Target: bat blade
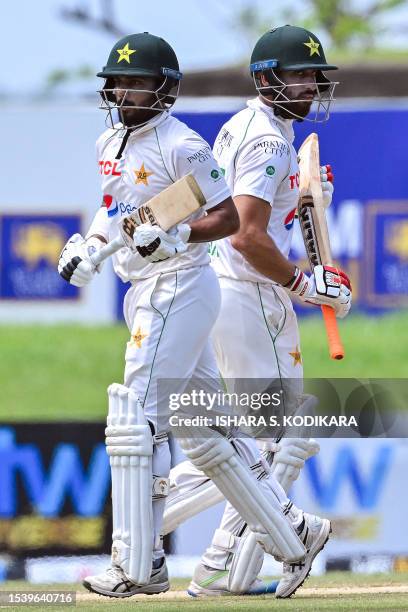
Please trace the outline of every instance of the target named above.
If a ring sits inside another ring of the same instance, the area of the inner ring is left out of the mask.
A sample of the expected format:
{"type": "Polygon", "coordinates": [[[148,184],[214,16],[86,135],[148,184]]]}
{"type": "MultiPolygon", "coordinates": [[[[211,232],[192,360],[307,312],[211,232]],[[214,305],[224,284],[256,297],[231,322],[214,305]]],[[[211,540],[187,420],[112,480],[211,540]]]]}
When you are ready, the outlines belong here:
{"type": "Polygon", "coordinates": [[[130,215],[123,218],[119,225],[120,235],[105,246],[92,255],[92,262],[97,265],[124,246],[134,249],[134,243],[133,238],[136,228],[143,223],[148,223],[158,226],[165,231],[185,220],[205,204],[206,200],[194,176],[190,174],[183,177],[152,198],[130,215]]]}
{"type": "MultiPolygon", "coordinates": [[[[311,269],[320,264],[325,265],[333,265],[328,229],[325,212],[320,176],[320,162],[318,136],[313,132],[306,139],[299,149],[300,182],[299,186],[300,192],[298,212],[301,229],[311,269]]],[[[334,309],[329,306],[321,306],[326,329],[331,359],[340,360],[344,358],[344,349],[341,341],[334,309]]]]}
{"type": "Polygon", "coordinates": [[[134,246],[133,241],[134,232],[137,226],[146,223],[157,225],[165,231],[184,220],[206,203],[206,200],[197,182],[191,173],[183,177],[155,196],[127,217],[125,217],[120,225],[120,230],[126,245],[130,247],[134,246]]]}

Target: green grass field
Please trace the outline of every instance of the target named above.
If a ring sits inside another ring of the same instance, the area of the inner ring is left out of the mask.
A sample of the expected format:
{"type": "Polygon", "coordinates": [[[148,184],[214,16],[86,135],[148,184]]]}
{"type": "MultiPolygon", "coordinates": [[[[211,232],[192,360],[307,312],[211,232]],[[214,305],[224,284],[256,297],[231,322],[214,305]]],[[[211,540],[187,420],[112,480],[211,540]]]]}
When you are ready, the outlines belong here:
{"type": "MultiPolygon", "coordinates": [[[[90,594],[77,584],[51,585],[30,585],[20,582],[12,582],[4,583],[1,590],[54,590],[77,591],[77,608],[89,610],[107,611],[119,606],[125,609],[136,606],[139,611],[152,611],[177,610],[201,612],[212,612],[222,610],[235,610],[255,612],[259,610],[287,610],[301,612],[305,610],[333,611],[354,610],[364,611],[371,610],[408,610],[408,573],[393,574],[357,575],[346,572],[334,572],[323,576],[309,579],[291,600],[276,600],[273,595],[250,597],[231,597],[196,599],[187,598],[184,593],[189,581],[180,579],[172,581],[172,590],[169,594],[147,597],[135,597],[128,599],[110,599],[90,594]]],[[[24,609],[37,610],[39,608],[24,606],[24,609]]],[[[47,609],[58,609],[47,605],[47,609]]]]}
{"type": "MultiPolygon", "coordinates": [[[[0,386],[2,393],[0,409],[0,421],[15,420],[103,420],[106,413],[106,388],[112,381],[121,382],[123,378],[124,353],[128,335],[127,329],[121,325],[102,327],[85,327],[76,325],[44,326],[0,326],[0,386]]],[[[405,331],[408,325],[408,313],[401,313],[379,318],[371,318],[354,315],[339,323],[346,351],[346,358],[340,362],[329,360],[324,329],[320,316],[300,320],[303,359],[306,377],[326,377],[389,378],[406,377],[407,371],[405,331]]]]}

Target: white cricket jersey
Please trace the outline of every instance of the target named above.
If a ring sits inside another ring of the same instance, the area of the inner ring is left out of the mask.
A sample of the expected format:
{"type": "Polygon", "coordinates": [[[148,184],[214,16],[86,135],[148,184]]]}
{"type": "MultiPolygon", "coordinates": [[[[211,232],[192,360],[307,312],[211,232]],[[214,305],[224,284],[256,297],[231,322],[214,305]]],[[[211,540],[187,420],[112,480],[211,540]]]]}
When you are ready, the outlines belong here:
{"type": "MultiPolygon", "coordinates": [[[[250,195],[269,202],[272,209],[267,231],[283,255],[287,257],[289,253],[299,192],[299,169],[296,151],[293,146],[294,134],[291,120],[285,120],[275,116],[272,108],[266,105],[258,98],[247,102],[247,108],[237,113],[221,128],[213,148],[214,155],[234,196],[243,195],[250,195]]],[[[217,242],[213,262],[218,275],[243,280],[257,282],[272,282],[269,278],[259,272],[236,250],[231,245],[230,238],[225,238],[217,242]]]]}
{"type": "MultiPolygon", "coordinates": [[[[209,145],[195,132],[166,112],[150,121],[142,128],[130,134],[122,153],[118,156],[126,132],[110,129],[106,130],[98,140],[96,145],[98,166],[102,180],[103,202],[106,212],[106,225],[103,230],[104,238],[110,241],[119,234],[118,225],[123,217],[128,215],[177,180],[190,173],[194,175],[206,199],[206,205],[199,211],[190,216],[189,220],[196,219],[204,215],[204,211],[217,205],[231,195],[209,145]]],[[[209,263],[208,243],[191,243],[185,253],[157,263],[149,263],[137,253],[133,253],[127,248],[123,248],[113,256],[114,270],[124,282],[145,278],[162,273],[209,263]]]]}

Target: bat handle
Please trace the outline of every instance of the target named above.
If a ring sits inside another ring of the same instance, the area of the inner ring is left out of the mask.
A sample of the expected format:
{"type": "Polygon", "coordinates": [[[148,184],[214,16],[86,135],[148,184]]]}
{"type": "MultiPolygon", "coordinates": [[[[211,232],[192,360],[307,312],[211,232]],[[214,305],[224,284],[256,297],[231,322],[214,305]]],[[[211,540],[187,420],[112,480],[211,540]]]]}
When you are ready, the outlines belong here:
{"type": "Polygon", "coordinates": [[[321,308],[326,328],[326,331],[328,340],[330,357],[335,360],[340,360],[344,358],[345,352],[339,334],[335,312],[331,306],[323,305],[321,308]]]}
{"type": "Polygon", "coordinates": [[[90,256],[92,262],[96,267],[103,261],[116,252],[125,246],[126,246],[123,239],[121,235],[119,235],[109,243],[102,247],[90,256]]]}

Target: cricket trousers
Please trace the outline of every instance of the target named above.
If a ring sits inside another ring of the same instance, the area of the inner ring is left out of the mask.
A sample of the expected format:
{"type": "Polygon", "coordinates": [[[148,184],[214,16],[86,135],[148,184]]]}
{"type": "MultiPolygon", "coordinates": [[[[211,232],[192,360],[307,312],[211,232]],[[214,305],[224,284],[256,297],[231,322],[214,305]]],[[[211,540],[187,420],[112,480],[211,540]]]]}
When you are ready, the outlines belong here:
{"type": "MultiPolygon", "coordinates": [[[[136,392],[143,406],[146,418],[156,434],[166,433],[168,429],[169,406],[167,386],[160,384],[159,379],[172,379],[172,391],[182,393],[190,377],[203,378],[214,381],[214,385],[218,386],[219,374],[210,339],[211,331],[219,312],[220,302],[219,284],[215,273],[209,265],[204,265],[162,274],[134,283],[125,296],[124,305],[124,315],[130,334],[125,355],[124,384],[136,392]]],[[[169,476],[171,460],[169,445],[165,435],[164,442],[154,446],[153,463],[153,475],[165,478],[169,476]]],[[[154,558],[160,558],[163,554],[162,544],[160,536],[165,499],[158,499],[153,502],[154,532],[154,558]]]]}

